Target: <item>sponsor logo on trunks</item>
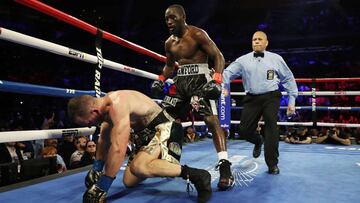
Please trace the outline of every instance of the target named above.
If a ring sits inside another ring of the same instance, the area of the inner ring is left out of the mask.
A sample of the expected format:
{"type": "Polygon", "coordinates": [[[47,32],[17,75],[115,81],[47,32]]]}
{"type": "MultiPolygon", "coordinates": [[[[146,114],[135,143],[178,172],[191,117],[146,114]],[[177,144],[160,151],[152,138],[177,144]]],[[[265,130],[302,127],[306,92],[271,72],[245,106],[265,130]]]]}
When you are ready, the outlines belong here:
{"type": "Polygon", "coordinates": [[[177,155],[180,156],[181,154],[181,150],[182,152],[180,145],[176,142],[171,142],[168,147],[170,151],[171,151],[177,155]]]}
{"type": "Polygon", "coordinates": [[[169,104],[174,107],[175,107],[178,101],[178,99],[173,97],[165,96],[164,100],[163,101],[168,104],[169,104]]]}
{"type": "Polygon", "coordinates": [[[62,137],[69,136],[73,135],[76,136],[80,133],[79,132],[77,129],[70,129],[68,130],[62,130],[62,137]]]}
{"type": "Polygon", "coordinates": [[[199,72],[199,66],[196,64],[188,64],[190,65],[186,65],[180,66],[182,67],[178,69],[177,74],[180,75],[187,75],[198,74],[199,72]]]}
{"type": "Polygon", "coordinates": [[[77,50],[71,49],[70,48],[68,54],[72,56],[84,59],[85,58],[85,54],[84,53],[77,50]]]}

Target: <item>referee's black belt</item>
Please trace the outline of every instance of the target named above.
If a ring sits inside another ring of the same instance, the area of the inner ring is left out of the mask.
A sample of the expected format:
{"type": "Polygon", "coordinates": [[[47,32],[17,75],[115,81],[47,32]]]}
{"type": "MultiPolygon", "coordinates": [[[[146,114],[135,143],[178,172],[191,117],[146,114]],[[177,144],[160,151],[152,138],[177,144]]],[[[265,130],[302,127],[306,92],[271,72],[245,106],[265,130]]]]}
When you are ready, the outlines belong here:
{"type": "Polygon", "coordinates": [[[271,94],[275,92],[278,92],[280,90],[273,90],[275,91],[264,92],[266,93],[255,94],[248,92],[247,91],[246,95],[253,96],[259,96],[269,94],[271,94]]]}

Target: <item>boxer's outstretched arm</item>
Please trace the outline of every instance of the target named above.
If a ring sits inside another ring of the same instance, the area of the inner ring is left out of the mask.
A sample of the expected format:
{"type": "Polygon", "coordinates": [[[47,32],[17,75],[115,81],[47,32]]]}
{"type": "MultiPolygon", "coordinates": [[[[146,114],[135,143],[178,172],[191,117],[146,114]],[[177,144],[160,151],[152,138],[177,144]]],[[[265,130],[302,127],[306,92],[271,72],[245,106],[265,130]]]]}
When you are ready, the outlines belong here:
{"type": "Polygon", "coordinates": [[[96,158],[96,160],[100,160],[105,162],[107,157],[109,147],[110,143],[110,138],[111,126],[112,125],[107,122],[103,122],[101,125],[100,134],[97,145],[96,158]]]}
{"type": "Polygon", "coordinates": [[[115,177],[123,162],[124,161],[130,134],[130,114],[128,108],[119,108],[110,112],[110,116],[113,123],[113,127],[111,131],[111,137],[110,135],[111,143],[106,160],[105,167],[105,175],[112,177],[115,177]]]}

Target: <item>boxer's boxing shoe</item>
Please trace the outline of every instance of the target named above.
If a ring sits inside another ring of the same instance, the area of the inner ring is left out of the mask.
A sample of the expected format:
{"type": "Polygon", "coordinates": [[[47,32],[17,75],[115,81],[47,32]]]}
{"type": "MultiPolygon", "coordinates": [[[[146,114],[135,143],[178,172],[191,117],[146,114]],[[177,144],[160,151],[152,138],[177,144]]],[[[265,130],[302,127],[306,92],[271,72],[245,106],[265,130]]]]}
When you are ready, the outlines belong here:
{"type": "Polygon", "coordinates": [[[229,190],[234,184],[235,183],[234,178],[231,173],[231,164],[228,160],[222,159],[221,159],[216,167],[216,169],[219,169],[220,175],[219,181],[217,187],[218,185],[218,189],[221,191],[229,190]]]}

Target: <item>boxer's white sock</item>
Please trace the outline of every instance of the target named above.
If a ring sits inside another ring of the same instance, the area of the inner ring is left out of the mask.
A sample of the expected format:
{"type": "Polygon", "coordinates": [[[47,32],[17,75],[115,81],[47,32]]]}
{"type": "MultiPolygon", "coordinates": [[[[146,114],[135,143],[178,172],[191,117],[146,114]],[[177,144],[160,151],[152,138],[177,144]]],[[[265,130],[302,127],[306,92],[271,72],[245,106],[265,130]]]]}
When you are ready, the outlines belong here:
{"type": "Polygon", "coordinates": [[[222,151],[217,153],[218,155],[219,162],[222,158],[223,159],[228,160],[228,155],[227,151],[222,151]]]}

